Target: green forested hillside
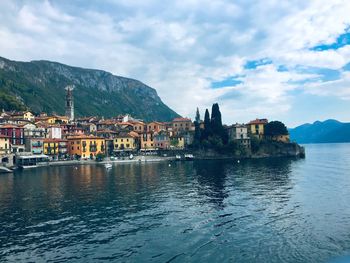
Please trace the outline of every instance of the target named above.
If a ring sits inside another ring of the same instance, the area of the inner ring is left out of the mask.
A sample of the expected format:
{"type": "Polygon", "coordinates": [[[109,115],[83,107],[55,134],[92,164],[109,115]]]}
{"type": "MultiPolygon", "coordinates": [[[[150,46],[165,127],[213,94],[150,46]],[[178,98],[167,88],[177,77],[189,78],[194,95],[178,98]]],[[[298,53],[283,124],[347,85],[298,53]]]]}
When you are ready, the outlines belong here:
{"type": "Polygon", "coordinates": [[[37,113],[42,112],[64,114],[65,98],[65,86],[73,84],[75,85],[74,95],[76,116],[86,116],[95,115],[107,117],[128,113],[138,118],[149,120],[154,120],[167,121],[179,115],[165,105],[161,100],[154,89],[137,80],[116,76],[104,71],[71,67],[60,63],[45,61],[19,62],[11,61],[0,57],[0,108],[7,110],[21,110],[28,108],[37,113]]]}

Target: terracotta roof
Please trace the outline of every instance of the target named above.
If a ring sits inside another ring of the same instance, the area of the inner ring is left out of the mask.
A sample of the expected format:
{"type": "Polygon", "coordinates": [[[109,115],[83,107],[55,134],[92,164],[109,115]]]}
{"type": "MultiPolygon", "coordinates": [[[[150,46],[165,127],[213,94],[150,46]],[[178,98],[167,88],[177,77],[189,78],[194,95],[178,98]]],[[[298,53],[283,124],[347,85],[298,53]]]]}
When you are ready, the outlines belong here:
{"type": "Polygon", "coordinates": [[[193,121],[189,118],[178,117],[178,118],[173,119],[173,122],[181,122],[188,121],[192,122],[193,121]]]}
{"type": "Polygon", "coordinates": [[[257,120],[253,120],[248,123],[249,124],[267,124],[268,122],[268,120],[266,119],[255,119],[257,120]]]}
{"type": "Polygon", "coordinates": [[[67,138],[68,140],[73,139],[71,140],[76,139],[103,139],[104,141],[104,138],[95,136],[82,135],[78,135],[74,136],[75,135],[71,136],[68,136],[67,138]]]}
{"type": "Polygon", "coordinates": [[[152,121],[152,122],[147,123],[147,125],[151,124],[151,123],[159,125],[165,125],[165,123],[160,122],[156,121],[152,121]]]}

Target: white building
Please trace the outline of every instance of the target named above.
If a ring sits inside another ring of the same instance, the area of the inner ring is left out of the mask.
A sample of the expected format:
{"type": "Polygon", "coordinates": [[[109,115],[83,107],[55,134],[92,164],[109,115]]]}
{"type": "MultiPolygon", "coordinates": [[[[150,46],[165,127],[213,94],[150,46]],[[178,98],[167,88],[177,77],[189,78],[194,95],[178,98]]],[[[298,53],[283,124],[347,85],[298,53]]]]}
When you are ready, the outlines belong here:
{"type": "Polygon", "coordinates": [[[237,141],[241,144],[245,146],[250,147],[250,139],[248,135],[248,128],[246,125],[237,123],[237,124],[232,125],[227,128],[230,142],[231,141],[237,141]]]}
{"type": "Polygon", "coordinates": [[[59,126],[51,126],[47,128],[47,132],[48,136],[47,137],[51,139],[62,139],[62,128],[59,126]]]}

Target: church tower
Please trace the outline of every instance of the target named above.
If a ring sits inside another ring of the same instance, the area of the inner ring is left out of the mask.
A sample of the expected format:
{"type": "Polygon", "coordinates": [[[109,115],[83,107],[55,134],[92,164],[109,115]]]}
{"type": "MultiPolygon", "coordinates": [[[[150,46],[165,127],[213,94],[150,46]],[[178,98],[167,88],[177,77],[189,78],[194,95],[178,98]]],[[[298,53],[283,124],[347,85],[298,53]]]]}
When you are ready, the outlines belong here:
{"type": "Polygon", "coordinates": [[[69,121],[73,121],[74,119],[74,109],[73,92],[74,86],[72,85],[70,85],[65,88],[66,92],[66,109],[65,114],[69,119],[69,121]]]}

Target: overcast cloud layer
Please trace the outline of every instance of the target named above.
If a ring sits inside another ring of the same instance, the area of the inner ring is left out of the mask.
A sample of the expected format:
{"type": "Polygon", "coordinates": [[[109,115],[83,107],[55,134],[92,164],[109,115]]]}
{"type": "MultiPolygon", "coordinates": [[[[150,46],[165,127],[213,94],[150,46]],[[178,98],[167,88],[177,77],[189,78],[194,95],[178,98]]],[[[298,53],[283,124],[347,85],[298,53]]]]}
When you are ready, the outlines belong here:
{"type": "Polygon", "coordinates": [[[255,1],[244,0],[236,1],[208,1],[204,0],[170,1],[151,0],[135,1],[118,0],[96,1],[22,1],[2,0],[0,6],[0,56],[16,60],[52,60],[75,66],[101,69],[120,75],[138,79],[155,88],[164,102],[183,116],[193,117],[197,105],[202,112],[214,102],[220,102],[225,123],[246,122],[257,117],[281,120],[291,126],[318,119],[334,118],[350,122],[350,1],[345,0],[319,1],[277,1],[273,0],[255,1]]]}

